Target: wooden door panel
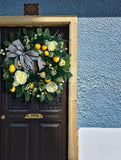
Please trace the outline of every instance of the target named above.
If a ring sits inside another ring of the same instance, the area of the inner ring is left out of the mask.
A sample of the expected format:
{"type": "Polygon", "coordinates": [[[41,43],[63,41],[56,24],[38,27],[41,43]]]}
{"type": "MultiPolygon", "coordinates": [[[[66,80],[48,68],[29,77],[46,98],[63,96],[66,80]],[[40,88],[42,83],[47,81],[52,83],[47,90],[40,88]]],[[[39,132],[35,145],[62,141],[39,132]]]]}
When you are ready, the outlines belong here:
{"type": "Polygon", "coordinates": [[[10,138],[7,140],[9,144],[8,145],[8,151],[9,155],[8,159],[11,160],[29,160],[30,158],[30,153],[29,155],[30,151],[30,125],[28,124],[14,124],[10,123],[8,129],[8,134],[10,134],[6,136],[10,138]]]}
{"type": "Polygon", "coordinates": [[[48,123],[44,124],[40,124],[39,129],[39,134],[38,141],[39,139],[38,145],[39,145],[38,149],[39,149],[38,153],[39,155],[39,159],[37,160],[61,160],[61,136],[62,128],[60,123],[48,123]]]}
{"type": "Polygon", "coordinates": [[[20,123],[15,123],[11,122],[7,124],[6,125],[5,122],[2,125],[2,133],[1,133],[3,137],[2,141],[2,145],[1,149],[2,159],[0,160],[31,160],[30,157],[30,149],[31,135],[30,124],[20,123]]]}

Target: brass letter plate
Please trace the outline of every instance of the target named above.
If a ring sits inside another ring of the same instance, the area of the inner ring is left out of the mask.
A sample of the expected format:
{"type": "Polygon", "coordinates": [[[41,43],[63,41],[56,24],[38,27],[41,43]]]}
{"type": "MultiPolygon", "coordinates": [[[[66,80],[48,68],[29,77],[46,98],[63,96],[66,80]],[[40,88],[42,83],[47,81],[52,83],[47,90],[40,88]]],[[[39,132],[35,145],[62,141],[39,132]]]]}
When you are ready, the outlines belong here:
{"type": "Polygon", "coordinates": [[[42,119],[43,117],[43,115],[41,114],[31,113],[33,114],[26,114],[24,118],[27,119],[42,119]]]}

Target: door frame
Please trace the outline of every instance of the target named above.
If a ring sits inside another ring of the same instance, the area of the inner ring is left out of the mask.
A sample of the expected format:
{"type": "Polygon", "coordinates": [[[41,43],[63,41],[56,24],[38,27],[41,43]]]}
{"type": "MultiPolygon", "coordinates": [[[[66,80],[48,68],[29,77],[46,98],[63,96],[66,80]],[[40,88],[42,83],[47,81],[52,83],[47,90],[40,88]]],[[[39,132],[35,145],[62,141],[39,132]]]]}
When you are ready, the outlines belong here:
{"type": "Polygon", "coordinates": [[[69,79],[69,88],[68,107],[68,160],[77,160],[78,158],[78,138],[77,119],[77,16],[0,16],[0,27],[5,26],[7,27],[12,26],[41,26],[39,27],[46,26],[62,26],[69,25],[69,53],[71,53],[72,54],[71,59],[71,64],[70,73],[71,71],[73,75],[74,76],[69,79]]]}

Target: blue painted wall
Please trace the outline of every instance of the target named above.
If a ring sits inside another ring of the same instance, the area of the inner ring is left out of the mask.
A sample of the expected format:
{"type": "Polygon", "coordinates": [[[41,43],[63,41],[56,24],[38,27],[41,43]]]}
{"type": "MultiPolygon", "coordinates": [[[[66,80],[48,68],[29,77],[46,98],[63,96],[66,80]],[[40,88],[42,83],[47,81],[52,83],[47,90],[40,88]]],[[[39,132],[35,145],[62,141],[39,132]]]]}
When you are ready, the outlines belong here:
{"type": "Polygon", "coordinates": [[[77,127],[121,127],[121,16],[121,0],[35,0],[18,0],[20,1],[12,0],[0,0],[0,15],[24,15],[24,3],[30,3],[32,2],[39,3],[40,15],[78,15],[78,97],[77,120],[77,127]]]}

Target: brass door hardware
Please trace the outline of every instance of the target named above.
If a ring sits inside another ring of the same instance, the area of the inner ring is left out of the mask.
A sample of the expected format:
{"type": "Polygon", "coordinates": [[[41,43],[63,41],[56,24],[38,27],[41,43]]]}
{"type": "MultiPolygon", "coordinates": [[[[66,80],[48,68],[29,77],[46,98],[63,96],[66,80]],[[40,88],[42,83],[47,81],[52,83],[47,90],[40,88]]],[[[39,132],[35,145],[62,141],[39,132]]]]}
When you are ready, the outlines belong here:
{"type": "Polygon", "coordinates": [[[6,118],[5,115],[1,115],[1,120],[4,120],[6,118]]]}
{"type": "Polygon", "coordinates": [[[26,114],[24,118],[27,119],[42,119],[43,117],[43,115],[41,114],[32,113],[30,114],[26,114]]]}

